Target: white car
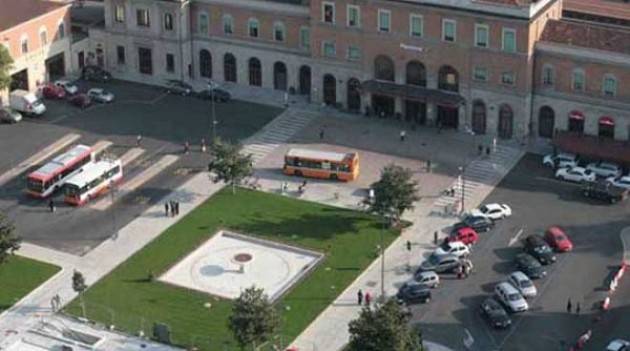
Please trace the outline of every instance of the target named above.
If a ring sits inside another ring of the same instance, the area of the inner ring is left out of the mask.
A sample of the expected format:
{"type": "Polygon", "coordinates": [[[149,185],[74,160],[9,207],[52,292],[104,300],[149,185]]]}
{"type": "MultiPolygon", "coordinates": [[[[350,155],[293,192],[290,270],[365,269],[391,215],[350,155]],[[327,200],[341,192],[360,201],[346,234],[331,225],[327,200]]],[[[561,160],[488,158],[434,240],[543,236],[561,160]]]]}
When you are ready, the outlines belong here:
{"type": "Polygon", "coordinates": [[[528,298],[535,297],[537,294],[537,290],[535,286],[527,275],[520,271],[515,271],[508,276],[507,282],[509,283],[519,291],[523,297],[528,298]]]}
{"type": "Polygon", "coordinates": [[[100,88],[91,88],[87,93],[88,97],[93,100],[97,102],[104,103],[109,103],[113,101],[114,99],[114,95],[110,92],[100,88]]]}
{"type": "Polygon", "coordinates": [[[499,301],[505,305],[511,312],[523,312],[528,310],[529,306],[527,302],[514,286],[506,282],[503,282],[496,285],[494,292],[499,301]]]}
{"type": "Polygon", "coordinates": [[[630,175],[626,176],[617,177],[611,177],[607,178],[607,181],[615,186],[627,189],[630,189],[630,175]]]}
{"type": "Polygon", "coordinates": [[[617,177],[621,175],[621,168],[617,165],[612,163],[604,162],[592,162],[585,167],[593,172],[598,176],[603,177],[617,177]]]}
{"type": "Polygon", "coordinates": [[[630,350],[630,342],[622,339],[615,339],[609,343],[606,349],[606,351],[626,351],[630,350]]]}
{"type": "Polygon", "coordinates": [[[78,86],[69,81],[65,80],[56,80],[54,84],[58,86],[63,88],[68,94],[76,94],[78,91],[78,86]]]}
{"type": "Polygon", "coordinates": [[[562,180],[577,182],[593,182],[596,180],[596,176],[594,172],[585,168],[575,166],[577,167],[561,168],[556,171],[555,177],[562,180]]]}
{"type": "Polygon", "coordinates": [[[436,272],[432,271],[423,271],[425,272],[420,272],[414,276],[414,280],[420,283],[428,286],[431,288],[436,288],[439,286],[440,280],[439,276],[436,272]]]}
{"type": "Polygon", "coordinates": [[[477,209],[472,210],[469,214],[475,217],[485,217],[494,220],[502,219],[511,216],[512,212],[511,208],[505,204],[491,203],[493,204],[488,204],[484,205],[477,209]]]}
{"type": "Polygon", "coordinates": [[[554,168],[558,167],[560,168],[569,167],[573,167],[577,165],[577,159],[576,155],[571,154],[567,153],[560,153],[556,155],[551,154],[544,156],[543,161],[543,165],[549,167],[554,168]]]}
{"type": "Polygon", "coordinates": [[[441,256],[449,254],[453,254],[460,258],[468,256],[470,254],[470,250],[469,246],[465,244],[461,241],[453,241],[451,242],[447,242],[439,246],[435,251],[435,255],[441,256]]]}

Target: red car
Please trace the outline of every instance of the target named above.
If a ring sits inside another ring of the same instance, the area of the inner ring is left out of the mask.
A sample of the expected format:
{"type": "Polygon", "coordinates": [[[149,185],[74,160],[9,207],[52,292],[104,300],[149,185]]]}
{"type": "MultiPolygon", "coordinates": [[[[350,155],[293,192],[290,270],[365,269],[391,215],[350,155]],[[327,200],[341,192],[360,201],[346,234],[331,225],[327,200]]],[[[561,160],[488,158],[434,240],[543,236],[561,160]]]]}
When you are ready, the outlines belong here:
{"type": "Polygon", "coordinates": [[[573,250],[573,245],[572,243],[566,234],[560,227],[556,226],[550,226],[546,231],[544,237],[545,241],[556,251],[561,252],[567,252],[573,250]]]}
{"type": "Polygon", "coordinates": [[[42,89],[42,94],[44,98],[49,99],[61,99],[65,98],[66,94],[65,90],[63,88],[51,83],[47,83],[49,84],[44,85],[42,89]]]}
{"type": "Polygon", "coordinates": [[[79,107],[83,109],[89,107],[92,103],[91,99],[85,94],[81,93],[80,93],[70,97],[68,101],[73,105],[79,107]]]}
{"type": "Polygon", "coordinates": [[[478,235],[476,231],[470,227],[462,227],[453,232],[447,239],[448,242],[456,241],[460,241],[467,245],[475,244],[478,240],[478,235]]]}

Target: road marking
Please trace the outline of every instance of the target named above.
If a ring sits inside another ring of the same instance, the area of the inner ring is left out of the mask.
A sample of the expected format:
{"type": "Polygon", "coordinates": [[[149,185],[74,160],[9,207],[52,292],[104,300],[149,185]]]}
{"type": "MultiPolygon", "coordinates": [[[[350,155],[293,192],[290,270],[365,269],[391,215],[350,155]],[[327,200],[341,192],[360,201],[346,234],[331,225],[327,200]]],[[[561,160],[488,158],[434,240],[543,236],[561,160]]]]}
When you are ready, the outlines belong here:
{"type": "MultiPolygon", "coordinates": [[[[151,179],[178,160],[180,157],[173,155],[165,155],[151,166],[121,185],[118,189],[116,198],[121,198],[138,188],[151,179]]],[[[90,208],[103,211],[110,207],[113,204],[111,196],[101,198],[101,199],[91,205],[90,208]]]]}
{"type": "Polygon", "coordinates": [[[102,141],[99,141],[92,146],[92,148],[94,155],[98,156],[105,150],[114,143],[110,142],[112,141],[104,140],[100,140],[102,141]]]}
{"type": "Polygon", "coordinates": [[[80,138],[80,134],[71,133],[64,136],[52,144],[44,148],[27,159],[0,176],[0,186],[3,186],[25,170],[32,166],[40,163],[68,145],[80,138]]]}
{"type": "Polygon", "coordinates": [[[57,118],[50,121],[49,123],[53,124],[61,121],[71,116],[67,114],[64,114],[62,115],[57,118]]]}
{"type": "Polygon", "coordinates": [[[524,228],[522,227],[516,234],[516,235],[509,240],[508,247],[510,247],[514,245],[519,239],[519,238],[522,234],[524,232],[524,228]]]}
{"type": "Polygon", "coordinates": [[[123,167],[123,168],[130,164],[133,161],[143,154],[146,150],[139,148],[132,148],[120,157],[123,167]]]}

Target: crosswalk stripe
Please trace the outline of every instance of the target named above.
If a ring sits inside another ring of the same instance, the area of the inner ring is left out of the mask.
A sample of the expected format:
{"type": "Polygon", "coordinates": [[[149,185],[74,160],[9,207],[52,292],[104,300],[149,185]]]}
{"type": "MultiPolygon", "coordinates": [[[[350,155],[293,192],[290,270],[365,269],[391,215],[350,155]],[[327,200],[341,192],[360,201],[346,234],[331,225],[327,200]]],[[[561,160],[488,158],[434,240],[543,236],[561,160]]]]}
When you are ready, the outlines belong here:
{"type": "Polygon", "coordinates": [[[106,149],[113,144],[111,141],[107,140],[102,140],[100,141],[99,141],[92,146],[92,150],[94,154],[98,156],[100,154],[106,149]]]}
{"type": "Polygon", "coordinates": [[[144,154],[145,150],[140,148],[132,148],[120,157],[123,167],[123,169],[132,162],[136,159],[143,154],[144,154]]]}

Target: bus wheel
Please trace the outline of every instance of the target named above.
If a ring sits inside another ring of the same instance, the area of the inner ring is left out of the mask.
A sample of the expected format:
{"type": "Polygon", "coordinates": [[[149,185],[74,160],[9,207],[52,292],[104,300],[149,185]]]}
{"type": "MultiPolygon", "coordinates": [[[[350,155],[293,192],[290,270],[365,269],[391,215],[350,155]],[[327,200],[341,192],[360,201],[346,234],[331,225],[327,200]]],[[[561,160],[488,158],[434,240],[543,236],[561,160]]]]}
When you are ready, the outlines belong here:
{"type": "Polygon", "coordinates": [[[337,174],[331,174],[330,177],[331,180],[337,180],[338,178],[337,174]]]}
{"type": "Polygon", "coordinates": [[[302,176],[302,172],[298,170],[297,169],[294,173],[294,175],[302,177],[300,176],[302,176]]]}

